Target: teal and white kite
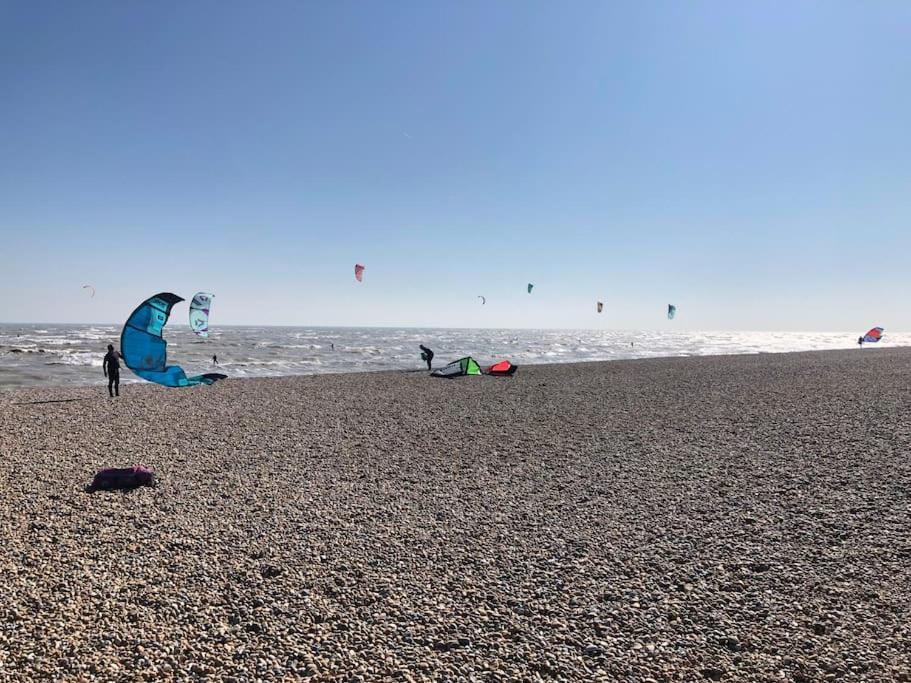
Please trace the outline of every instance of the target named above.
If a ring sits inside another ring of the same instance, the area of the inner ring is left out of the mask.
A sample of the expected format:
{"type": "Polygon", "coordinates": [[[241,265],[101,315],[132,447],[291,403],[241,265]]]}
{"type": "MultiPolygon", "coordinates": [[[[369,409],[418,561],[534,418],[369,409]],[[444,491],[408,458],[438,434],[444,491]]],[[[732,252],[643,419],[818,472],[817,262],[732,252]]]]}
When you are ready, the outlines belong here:
{"type": "Polygon", "coordinates": [[[209,318],[213,294],[203,292],[199,292],[194,295],[190,305],[189,316],[189,324],[193,332],[198,336],[203,338],[207,338],[209,329],[209,318]]]}
{"type": "Polygon", "coordinates": [[[142,379],[169,387],[184,387],[202,384],[211,384],[228,376],[222,374],[212,373],[188,377],[180,366],[167,365],[167,343],[163,335],[172,307],[184,299],[172,293],[162,292],[148,298],[135,309],[126,322],[121,333],[121,354],[126,366],[142,379]]]}

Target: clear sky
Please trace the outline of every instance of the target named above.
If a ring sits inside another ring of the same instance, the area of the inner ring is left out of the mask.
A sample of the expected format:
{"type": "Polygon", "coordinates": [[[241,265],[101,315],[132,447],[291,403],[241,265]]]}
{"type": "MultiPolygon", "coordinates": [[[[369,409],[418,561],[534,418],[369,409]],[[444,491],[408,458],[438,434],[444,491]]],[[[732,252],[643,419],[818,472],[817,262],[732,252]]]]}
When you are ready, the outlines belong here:
{"type": "Polygon", "coordinates": [[[0,13],[0,321],[121,322],[144,297],[159,291],[214,291],[213,324],[392,325],[733,329],[860,330],[874,324],[911,331],[911,41],[911,2],[873,2],[381,2],[37,2],[4,0],[0,13]],[[354,262],[367,265],[364,284],[353,281],[354,262]],[[679,306],[675,323],[662,319],[668,302],[679,306]],[[93,300],[80,287],[87,282],[98,288],[93,300]]]}

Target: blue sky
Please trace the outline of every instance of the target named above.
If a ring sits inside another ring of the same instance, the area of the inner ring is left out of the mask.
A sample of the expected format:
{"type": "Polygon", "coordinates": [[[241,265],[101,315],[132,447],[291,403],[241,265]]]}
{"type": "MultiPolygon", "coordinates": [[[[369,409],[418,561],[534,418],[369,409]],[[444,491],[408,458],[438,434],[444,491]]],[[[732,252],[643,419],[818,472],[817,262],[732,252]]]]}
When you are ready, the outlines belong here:
{"type": "Polygon", "coordinates": [[[678,304],[677,326],[688,329],[855,330],[879,323],[893,330],[910,330],[908,256],[911,251],[911,4],[904,2],[653,2],[341,2],[108,2],[71,3],[0,2],[0,321],[119,322],[146,296],[159,291],[214,291],[213,323],[661,328],[667,302],[678,304]],[[352,278],[356,260],[368,266],[363,285],[352,278]],[[80,287],[88,281],[98,288],[93,300],[80,287]]]}

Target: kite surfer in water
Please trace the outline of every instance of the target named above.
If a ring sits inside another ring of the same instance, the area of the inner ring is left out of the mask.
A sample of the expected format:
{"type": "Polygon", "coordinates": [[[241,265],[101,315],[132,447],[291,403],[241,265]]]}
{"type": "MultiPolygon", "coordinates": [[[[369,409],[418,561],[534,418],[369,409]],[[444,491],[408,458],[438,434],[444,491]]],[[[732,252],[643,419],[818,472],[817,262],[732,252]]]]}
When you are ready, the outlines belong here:
{"type": "Polygon", "coordinates": [[[422,345],[418,345],[422,352],[421,355],[421,359],[427,362],[428,371],[432,369],[432,360],[434,356],[434,352],[430,349],[422,345]]]}
{"type": "Polygon", "coordinates": [[[104,374],[108,379],[108,388],[110,397],[119,396],[119,375],[120,365],[119,360],[120,356],[119,352],[115,351],[113,345],[109,343],[108,350],[103,361],[103,370],[104,374]]]}

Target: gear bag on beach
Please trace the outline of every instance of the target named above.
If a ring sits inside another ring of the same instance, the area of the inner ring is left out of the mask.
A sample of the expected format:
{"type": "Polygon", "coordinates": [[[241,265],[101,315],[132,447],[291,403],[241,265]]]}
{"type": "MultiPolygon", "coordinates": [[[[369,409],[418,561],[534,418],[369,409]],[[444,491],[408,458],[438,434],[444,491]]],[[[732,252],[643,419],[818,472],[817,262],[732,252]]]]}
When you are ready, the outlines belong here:
{"type": "Polygon", "coordinates": [[[142,465],[138,465],[127,468],[105,468],[96,473],[91,484],[87,489],[89,493],[99,490],[127,490],[142,486],[153,486],[155,482],[155,475],[152,470],[142,465]]]}

